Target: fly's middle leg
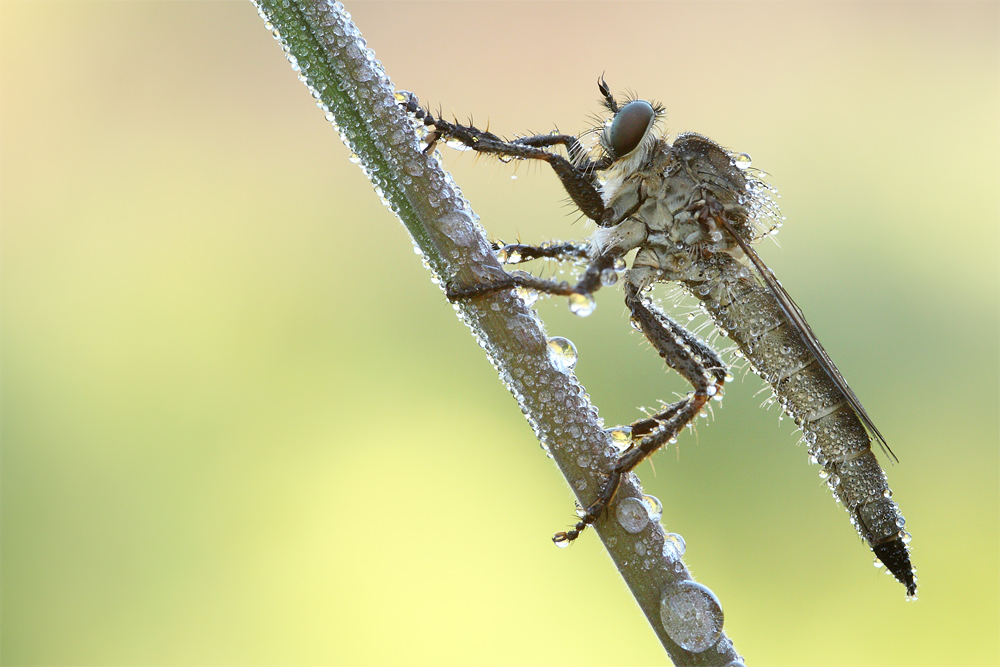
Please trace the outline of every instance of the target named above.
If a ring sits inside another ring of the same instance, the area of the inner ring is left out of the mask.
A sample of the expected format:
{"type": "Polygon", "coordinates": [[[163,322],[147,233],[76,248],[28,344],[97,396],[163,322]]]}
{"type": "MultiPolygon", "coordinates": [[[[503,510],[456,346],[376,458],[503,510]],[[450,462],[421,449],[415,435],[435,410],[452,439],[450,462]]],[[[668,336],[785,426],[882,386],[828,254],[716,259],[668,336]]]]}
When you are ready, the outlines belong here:
{"type": "Polygon", "coordinates": [[[531,260],[544,258],[560,261],[576,261],[590,259],[590,243],[553,241],[539,246],[518,243],[508,244],[496,243],[493,247],[502,263],[507,264],[517,264],[531,260]]]}
{"type": "MultiPolygon", "coordinates": [[[[617,254],[600,254],[592,260],[577,283],[573,285],[567,282],[544,279],[522,272],[509,273],[501,279],[487,282],[464,285],[449,284],[446,291],[447,298],[453,301],[477,297],[495,293],[507,289],[521,287],[552,295],[569,297],[571,310],[579,315],[589,314],[594,308],[593,294],[604,284],[609,271],[613,272],[617,254]]],[[[525,252],[538,257],[545,256],[543,248],[530,246],[518,246],[525,252]]],[[[572,255],[572,251],[567,248],[566,255],[572,255]]],[[[549,255],[558,259],[558,254],[549,255]]]]}
{"type": "Polygon", "coordinates": [[[728,369],[715,352],[697,337],[643,299],[637,286],[629,281],[626,285],[626,302],[632,314],[632,320],[658,352],[667,364],[690,382],[694,389],[685,399],[667,406],[657,414],[633,424],[634,434],[643,435],[642,439],[623,452],[611,469],[595,500],[584,510],[580,519],[571,530],[557,533],[552,540],[557,543],[572,541],[589,525],[594,523],[614,498],[623,476],[673,438],[694,419],[711,398],[721,393],[728,369]]]}

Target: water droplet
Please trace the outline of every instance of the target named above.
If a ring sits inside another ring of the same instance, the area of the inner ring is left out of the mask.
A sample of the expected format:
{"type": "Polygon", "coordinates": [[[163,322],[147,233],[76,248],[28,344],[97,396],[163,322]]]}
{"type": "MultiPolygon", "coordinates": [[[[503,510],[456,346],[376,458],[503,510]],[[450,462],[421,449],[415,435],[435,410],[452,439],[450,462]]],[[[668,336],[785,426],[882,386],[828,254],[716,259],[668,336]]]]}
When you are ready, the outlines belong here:
{"type": "Polygon", "coordinates": [[[663,510],[661,502],[655,496],[649,495],[643,495],[642,499],[648,510],[650,521],[655,522],[659,522],[662,517],[663,510]]]}
{"type": "Polygon", "coordinates": [[[686,543],[683,537],[678,534],[672,533],[667,533],[665,536],[664,547],[665,551],[668,545],[675,551],[678,557],[684,555],[686,548],[686,543]]]}
{"type": "Polygon", "coordinates": [[[563,549],[569,546],[570,542],[570,540],[564,540],[560,541],[554,541],[554,544],[559,548],[563,549]]]}
{"type": "Polygon", "coordinates": [[[351,163],[357,164],[361,162],[361,157],[355,153],[353,152],[349,155],[349,159],[351,163]]]}
{"type": "Polygon", "coordinates": [[[632,428],[629,426],[616,426],[606,431],[610,437],[612,444],[618,449],[619,453],[623,452],[632,444],[632,428]]]}
{"type": "Polygon", "coordinates": [[[601,282],[603,286],[611,286],[617,283],[618,279],[618,275],[616,271],[612,268],[606,268],[601,273],[601,282]]]}
{"type": "Polygon", "coordinates": [[[445,142],[447,146],[455,150],[462,151],[468,151],[473,149],[457,139],[450,139],[445,142]]]}
{"type": "Polygon", "coordinates": [[[641,532],[649,523],[649,512],[645,504],[637,498],[631,497],[621,499],[616,508],[616,517],[618,521],[626,531],[633,534],[641,532]]]}
{"type": "Polygon", "coordinates": [[[515,247],[505,246],[500,249],[497,253],[498,260],[504,264],[519,264],[522,260],[522,256],[520,250],[515,247]]]}
{"type": "Polygon", "coordinates": [[[466,247],[472,247],[477,243],[479,238],[468,214],[458,211],[454,211],[444,215],[437,220],[439,229],[453,241],[456,245],[466,247]]]}
{"type": "Polygon", "coordinates": [[[744,170],[750,167],[752,162],[750,155],[746,153],[740,153],[733,156],[732,159],[734,165],[740,170],[744,170]]]}
{"type": "Polygon", "coordinates": [[[576,365],[578,358],[577,351],[572,341],[562,337],[550,337],[547,342],[550,358],[560,371],[567,373],[571,371],[576,365]]]}
{"type": "Polygon", "coordinates": [[[710,589],[693,581],[682,581],[676,586],[669,586],[661,599],[660,614],[664,628],[671,639],[687,651],[698,653],[705,651],[715,645],[721,636],[724,618],[721,606],[718,599],[710,589]]]}
{"type": "Polygon", "coordinates": [[[592,296],[585,294],[574,293],[569,296],[569,308],[572,313],[581,317],[585,317],[591,314],[596,307],[596,303],[592,296]]]}
{"type": "Polygon", "coordinates": [[[873,562],[873,566],[877,569],[881,569],[884,565],[881,560],[880,560],[876,557],[873,562]]]}
{"type": "Polygon", "coordinates": [[[539,297],[539,293],[533,290],[532,290],[519,286],[515,290],[517,294],[524,302],[526,306],[531,307],[536,303],[539,297]]]}

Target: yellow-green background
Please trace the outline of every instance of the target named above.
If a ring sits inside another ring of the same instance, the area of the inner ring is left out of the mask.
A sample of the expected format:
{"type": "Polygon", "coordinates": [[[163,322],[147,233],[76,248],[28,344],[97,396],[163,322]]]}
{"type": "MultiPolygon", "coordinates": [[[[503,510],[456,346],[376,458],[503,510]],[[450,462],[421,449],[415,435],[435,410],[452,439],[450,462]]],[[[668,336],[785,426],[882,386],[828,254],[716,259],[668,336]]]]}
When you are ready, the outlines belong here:
{"type": "MultiPolygon", "coordinates": [[[[666,659],[593,534],[566,551],[553,548],[548,536],[572,520],[572,497],[477,346],[416,257],[400,224],[383,207],[248,2],[22,2],[0,4],[2,159],[2,661],[7,664],[94,665],[379,664],[658,664],[666,659]]],[[[446,113],[506,132],[581,131],[598,108],[596,78],[665,103],[669,131],[695,130],[750,155],[780,189],[787,226],[761,253],[787,286],[900,458],[888,474],[911,531],[921,599],[905,603],[902,586],[880,573],[777,410],[760,411],[759,379],[733,383],[714,419],[639,470],[646,489],[664,501],[664,525],[687,538],[689,566],[723,601],[728,633],[751,665],[997,664],[998,656],[998,185],[1000,181],[998,4],[960,3],[350,3],[349,10],[395,82],[446,113]]],[[[542,304],[550,334],[572,338],[580,350],[579,374],[609,425],[636,419],[637,408],[686,389],[629,328],[619,294],[609,290],[590,319],[573,318],[560,301],[542,304]]],[[[445,159],[486,225],[499,238],[532,241],[584,235],[554,177],[542,167],[505,165],[450,151],[445,159]]]]}

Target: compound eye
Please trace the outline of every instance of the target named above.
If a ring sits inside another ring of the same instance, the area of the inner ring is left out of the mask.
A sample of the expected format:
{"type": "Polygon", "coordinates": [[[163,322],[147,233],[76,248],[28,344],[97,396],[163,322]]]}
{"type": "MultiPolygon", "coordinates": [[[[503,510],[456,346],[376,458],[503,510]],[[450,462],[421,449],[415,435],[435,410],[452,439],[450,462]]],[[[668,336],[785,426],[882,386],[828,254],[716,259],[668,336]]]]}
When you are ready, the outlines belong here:
{"type": "Polygon", "coordinates": [[[619,159],[636,149],[648,131],[655,118],[655,112],[653,108],[647,101],[637,100],[624,105],[614,118],[607,132],[605,146],[610,151],[612,159],[619,159]]]}

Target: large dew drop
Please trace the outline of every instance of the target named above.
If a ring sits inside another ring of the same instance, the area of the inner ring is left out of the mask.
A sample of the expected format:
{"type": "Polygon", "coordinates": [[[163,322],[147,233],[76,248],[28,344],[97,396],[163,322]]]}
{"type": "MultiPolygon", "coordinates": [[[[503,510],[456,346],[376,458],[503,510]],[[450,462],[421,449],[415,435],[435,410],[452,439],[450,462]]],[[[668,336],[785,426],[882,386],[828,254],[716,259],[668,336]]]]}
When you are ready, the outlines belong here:
{"type": "Polygon", "coordinates": [[[625,451],[632,443],[632,430],[630,426],[617,426],[606,430],[612,443],[618,451],[619,454],[625,451]]]}
{"type": "Polygon", "coordinates": [[[637,498],[630,497],[621,499],[616,508],[616,517],[618,521],[623,528],[630,533],[635,534],[641,532],[650,522],[649,510],[644,502],[637,498]]]}
{"type": "Polygon", "coordinates": [[[574,314],[581,317],[585,317],[591,314],[596,307],[596,303],[592,296],[587,294],[573,293],[568,298],[570,311],[574,314]]]}
{"type": "Polygon", "coordinates": [[[705,651],[717,643],[722,633],[723,621],[723,614],[720,602],[710,589],[693,581],[683,581],[675,586],[669,586],[661,599],[660,614],[664,628],[671,639],[687,651],[698,653],[705,651]]]}
{"type": "Polygon", "coordinates": [[[686,547],[686,543],[681,535],[673,533],[667,533],[664,537],[663,555],[668,560],[672,562],[678,560],[685,553],[686,547]]]}
{"type": "Polygon", "coordinates": [[[578,358],[578,354],[574,344],[568,339],[561,337],[550,337],[547,342],[550,359],[562,371],[568,373],[575,367],[578,358]]]}
{"type": "Polygon", "coordinates": [[[523,258],[520,249],[516,246],[504,246],[497,251],[496,255],[499,261],[503,264],[517,264],[521,262],[523,258]]]}
{"type": "Polygon", "coordinates": [[[732,162],[739,170],[746,170],[751,166],[752,160],[749,154],[745,153],[740,153],[732,156],[732,162]]]}
{"type": "Polygon", "coordinates": [[[650,521],[659,522],[662,517],[663,511],[662,503],[655,496],[649,495],[643,495],[642,500],[649,513],[650,521]]]}

